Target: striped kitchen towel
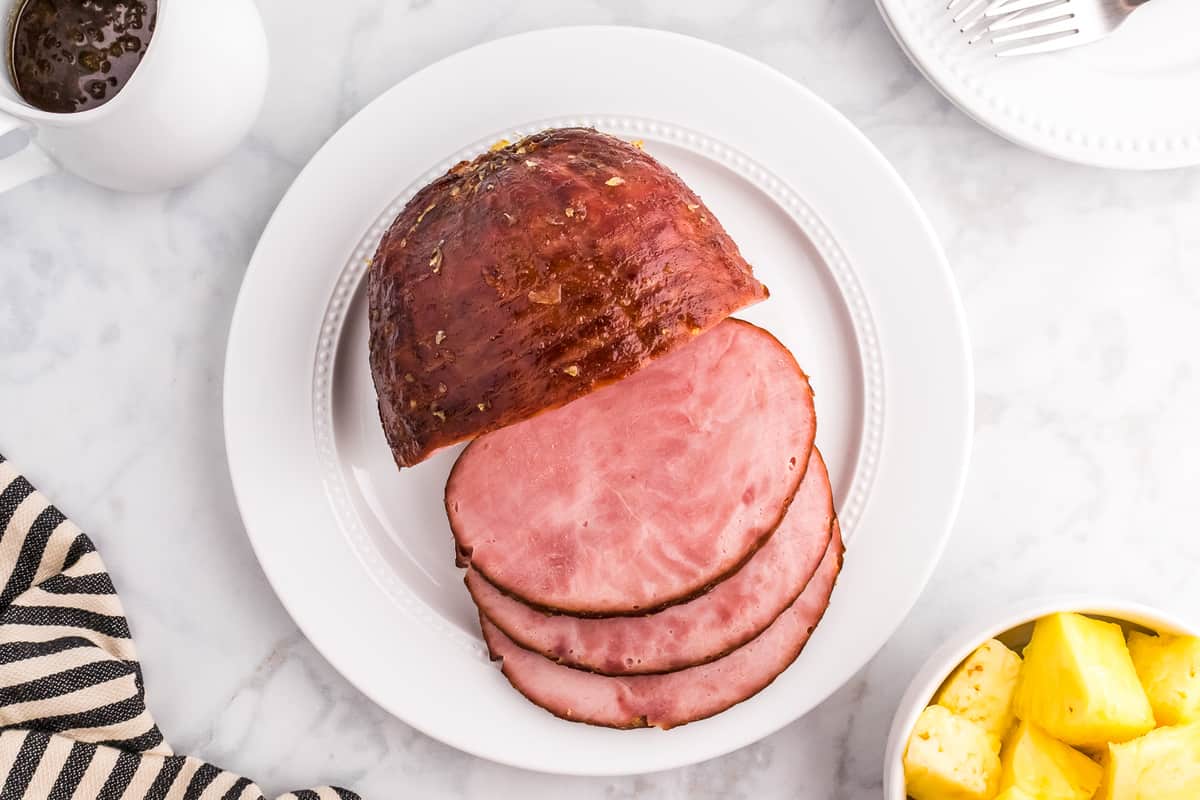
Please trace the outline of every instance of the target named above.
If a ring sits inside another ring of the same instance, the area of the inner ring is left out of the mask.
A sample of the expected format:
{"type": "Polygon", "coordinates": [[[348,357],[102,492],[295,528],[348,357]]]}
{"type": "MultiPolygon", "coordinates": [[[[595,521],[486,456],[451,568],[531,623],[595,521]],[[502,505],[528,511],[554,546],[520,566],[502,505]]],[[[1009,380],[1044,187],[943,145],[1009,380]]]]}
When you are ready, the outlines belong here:
{"type": "MultiPolygon", "coordinates": [[[[262,792],[253,782],[191,757],[174,755],[145,705],[143,678],[123,608],[105,567],[89,538],[65,517],[0,455],[0,628],[0,800],[265,800],[262,792]]],[[[358,800],[356,795],[343,789],[323,788],[286,794],[279,800],[358,800]]]]}

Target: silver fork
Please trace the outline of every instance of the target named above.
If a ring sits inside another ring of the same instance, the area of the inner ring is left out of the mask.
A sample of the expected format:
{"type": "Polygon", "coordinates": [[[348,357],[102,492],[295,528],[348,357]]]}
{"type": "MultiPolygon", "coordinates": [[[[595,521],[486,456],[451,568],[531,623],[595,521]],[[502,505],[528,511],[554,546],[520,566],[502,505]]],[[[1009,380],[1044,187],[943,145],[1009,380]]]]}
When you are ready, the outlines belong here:
{"type": "Polygon", "coordinates": [[[975,23],[983,30],[975,38],[989,38],[996,47],[997,56],[1016,56],[1050,52],[1091,43],[1110,35],[1135,11],[1150,0],[996,0],[983,9],[984,22],[975,23]]]}

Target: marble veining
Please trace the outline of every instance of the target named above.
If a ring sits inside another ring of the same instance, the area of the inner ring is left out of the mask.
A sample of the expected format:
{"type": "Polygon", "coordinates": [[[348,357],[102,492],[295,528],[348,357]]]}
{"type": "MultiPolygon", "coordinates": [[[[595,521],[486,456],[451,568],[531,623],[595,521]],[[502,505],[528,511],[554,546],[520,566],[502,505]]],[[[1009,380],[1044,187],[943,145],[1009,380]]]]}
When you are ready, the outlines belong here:
{"type": "Polygon", "coordinates": [[[1038,593],[1107,589],[1195,617],[1199,605],[1200,433],[1200,226],[1200,169],[1154,174],[1108,172],[1062,163],[1019,149],[977,126],[945,101],[906,61],[869,0],[612,1],[342,0],[334,13],[312,0],[259,0],[272,45],[272,80],[266,107],[250,138],[225,163],[194,185],[165,195],[125,197],[58,175],[0,197],[0,447],[97,541],[119,587],[141,649],[151,707],[173,745],[257,778],[268,792],[329,781],[351,786],[370,798],[719,798],[863,800],[879,797],[883,746],[893,707],[927,652],[956,627],[984,609],[1038,593]],[[225,466],[221,413],[221,378],[226,334],[242,272],[265,221],[299,168],[339,125],[380,92],[419,68],[469,45],[533,28],[587,22],[673,29],[742,50],[807,84],[859,125],[907,179],[943,239],[966,304],[978,374],[976,441],[964,504],[949,548],[920,603],[888,647],[843,689],[802,721],[735,754],[684,770],[618,779],[565,778],[522,772],[468,757],[417,733],[369,702],[326,664],[298,632],[265,582],[242,530],[225,466]]]}

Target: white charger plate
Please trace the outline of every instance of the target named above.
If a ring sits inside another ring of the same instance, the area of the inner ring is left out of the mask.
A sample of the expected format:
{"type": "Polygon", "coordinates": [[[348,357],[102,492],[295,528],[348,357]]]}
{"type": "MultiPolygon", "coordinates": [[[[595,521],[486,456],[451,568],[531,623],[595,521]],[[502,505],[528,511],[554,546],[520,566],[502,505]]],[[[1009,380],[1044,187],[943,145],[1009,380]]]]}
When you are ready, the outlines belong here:
{"type": "Polygon", "coordinates": [[[982,125],[1020,145],[1054,157],[1095,166],[1132,169],[1163,169],[1200,164],[1200,8],[1196,0],[1156,0],[1139,9],[1111,36],[1093,44],[1042,55],[998,59],[985,44],[970,45],[950,19],[947,0],[876,0],[886,22],[912,61],[945,96],[982,125]]]}
{"type": "Polygon", "coordinates": [[[380,705],[427,734],[478,756],[533,770],[598,776],[653,771],[706,760],[744,746],[797,719],[835,691],[876,653],[913,605],[940,555],[958,504],[968,458],[973,408],[972,374],[962,309],[940,246],[914,199],[885,159],[836,111],[799,85],[756,61],[707,43],[668,33],[626,28],[569,28],[518,35],[459,53],[412,76],[373,102],[332,138],[301,173],[266,228],[245,277],[231,329],[225,377],[226,442],[234,486],[251,541],[271,584],[302,630],[333,665],[380,705]],[[493,143],[552,125],[589,125],[635,140],[686,178],[721,219],[773,296],[741,316],[770,329],[794,352],[816,386],[820,445],[829,464],[849,548],[845,570],[824,622],[798,662],[760,695],[716,717],[674,730],[613,731],[564,722],[523,700],[487,659],[472,606],[462,582],[442,504],[443,485],[458,448],[402,473],[395,468],[380,429],[367,362],[364,274],[380,235],[416,188],[493,143]]]}

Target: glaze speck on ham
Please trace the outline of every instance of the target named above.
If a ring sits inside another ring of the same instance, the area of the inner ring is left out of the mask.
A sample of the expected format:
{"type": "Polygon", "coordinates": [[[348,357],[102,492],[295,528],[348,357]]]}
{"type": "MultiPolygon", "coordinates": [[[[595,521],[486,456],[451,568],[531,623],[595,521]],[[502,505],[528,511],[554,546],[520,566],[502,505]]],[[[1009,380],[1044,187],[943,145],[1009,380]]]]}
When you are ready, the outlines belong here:
{"type": "Polygon", "coordinates": [[[461,163],[417,193],[383,237],[369,271],[370,362],[386,437],[399,467],[415,465],[440,448],[532,417],[636,372],[647,363],[687,343],[734,312],[768,296],[730,238],[706,206],[675,174],[634,145],[589,129],[551,129],[461,163]]]}
{"type": "Polygon", "coordinates": [[[738,569],[775,531],[792,501],[810,459],[816,424],[811,387],[791,353],[765,330],[737,320],[728,320],[619,383],[558,409],[476,439],[459,457],[446,486],[445,503],[463,567],[469,564],[501,590],[535,608],[580,616],[643,615],[698,596],[738,569]]]}

